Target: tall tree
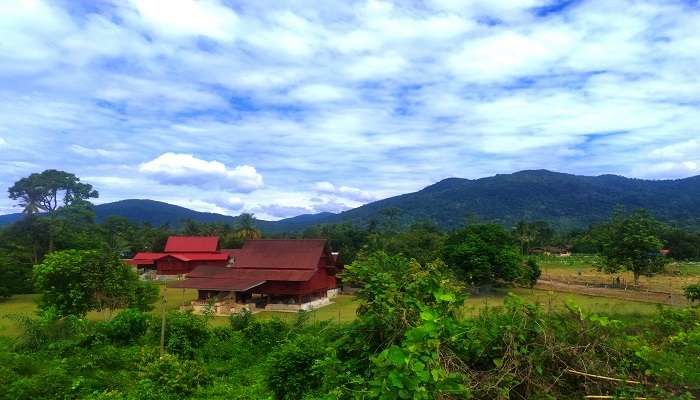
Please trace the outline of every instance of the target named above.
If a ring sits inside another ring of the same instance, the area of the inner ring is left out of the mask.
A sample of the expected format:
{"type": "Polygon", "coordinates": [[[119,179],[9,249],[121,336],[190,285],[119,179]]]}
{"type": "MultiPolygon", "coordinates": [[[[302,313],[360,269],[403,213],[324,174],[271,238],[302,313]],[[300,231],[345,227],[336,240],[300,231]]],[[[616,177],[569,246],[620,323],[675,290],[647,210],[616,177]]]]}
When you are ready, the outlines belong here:
{"type": "Polygon", "coordinates": [[[54,245],[54,231],[57,211],[62,207],[85,201],[89,199],[98,197],[98,192],[89,184],[81,182],[75,175],[64,171],[51,169],[38,173],[34,173],[15,182],[13,186],[8,189],[9,197],[14,200],[18,200],[27,215],[32,215],[40,211],[46,212],[52,221],[49,234],[49,251],[53,251],[54,245]]]}
{"type": "Polygon", "coordinates": [[[243,213],[237,218],[236,223],[237,227],[233,235],[238,239],[244,240],[251,239],[257,239],[261,238],[261,234],[259,230],[255,227],[256,219],[253,213],[243,213]]]}
{"type": "Polygon", "coordinates": [[[137,290],[141,285],[138,277],[131,267],[123,263],[116,254],[95,250],[66,250],[52,253],[46,256],[43,262],[34,267],[34,277],[35,285],[42,295],[40,308],[57,317],[64,317],[70,315],[85,316],[87,312],[94,310],[100,311],[105,309],[112,310],[130,305],[137,297],[137,290]]]}
{"type": "Polygon", "coordinates": [[[522,257],[515,240],[505,229],[498,225],[492,224],[477,224],[468,226],[453,233],[449,236],[443,249],[443,258],[451,267],[455,268],[458,274],[470,284],[479,285],[501,281],[512,282],[521,279],[525,273],[522,257]]]}
{"type": "Polygon", "coordinates": [[[613,273],[623,270],[633,272],[635,286],[639,286],[639,278],[642,273],[649,273],[662,270],[668,260],[660,253],[663,246],[660,236],[664,226],[645,210],[639,209],[628,215],[621,209],[617,209],[607,224],[603,225],[600,236],[602,262],[600,268],[606,272],[613,273]]]}

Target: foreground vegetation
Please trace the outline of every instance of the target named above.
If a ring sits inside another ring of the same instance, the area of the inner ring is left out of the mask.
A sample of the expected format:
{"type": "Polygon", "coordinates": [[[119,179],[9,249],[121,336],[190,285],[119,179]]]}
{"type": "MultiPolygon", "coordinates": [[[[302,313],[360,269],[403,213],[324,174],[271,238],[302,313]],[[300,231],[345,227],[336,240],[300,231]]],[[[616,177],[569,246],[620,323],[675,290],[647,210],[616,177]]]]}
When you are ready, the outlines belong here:
{"type": "Polygon", "coordinates": [[[646,310],[647,318],[619,318],[592,312],[570,301],[547,301],[548,293],[541,293],[541,306],[529,303],[514,295],[501,296],[502,304],[489,304],[490,297],[464,302],[464,291],[448,267],[439,262],[422,265],[402,257],[377,253],[362,258],[349,267],[343,278],[360,288],[355,300],[345,297],[356,311],[356,319],[340,323],[304,313],[283,320],[272,316],[261,318],[245,314],[212,323],[210,318],[172,310],[167,314],[163,356],[159,353],[160,320],[155,314],[127,308],[108,321],[70,316],[58,319],[22,319],[18,336],[0,339],[0,398],[7,399],[218,399],[368,399],[372,398],[455,399],[580,398],[585,395],[609,395],[621,398],[644,397],[690,399],[700,388],[700,312],[699,308],[646,310]]]}

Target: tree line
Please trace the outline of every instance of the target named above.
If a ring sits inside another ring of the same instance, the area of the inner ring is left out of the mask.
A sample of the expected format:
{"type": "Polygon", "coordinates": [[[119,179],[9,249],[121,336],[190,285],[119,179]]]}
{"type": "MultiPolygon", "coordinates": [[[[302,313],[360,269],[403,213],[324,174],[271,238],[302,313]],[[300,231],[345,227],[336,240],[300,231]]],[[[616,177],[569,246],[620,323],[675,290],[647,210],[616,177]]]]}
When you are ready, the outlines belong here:
{"type": "MultiPolygon", "coordinates": [[[[660,222],[642,209],[629,213],[619,209],[614,211],[611,219],[582,230],[558,233],[545,221],[521,221],[510,229],[473,218],[461,228],[445,232],[429,221],[419,221],[407,226],[401,224],[401,209],[391,208],[381,211],[364,226],[345,223],[312,226],[302,232],[271,235],[265,237],[292,238],[327,238],[331,250],[340,252],[342,261],[348,265],[362,255],[379,251],[406,256],[425,264],[439,259],[448,263],[466,283],[475,286],[501,282],[533,283],[540,274],[537,265],[527,257],[531,248],[546,246],[568,246],[576,252],[594,253],[604,255],[600,269],[610,272],[632,270],[637,280],[640,274],[658,271],[669,260],[659,256],[662,248],[670,249],[670,257],[679,260],[700,260],[700,234],[669,226],[660,222]]],[[[138,224],[122,217],[112,216],[97,224],[91,200],[99,195],[91,185],[64,171],[48,170],[19,180],[9,190],[9,197],[17,201],[24,211],[24,218],[0,230],[0,296],[32,292],[32,266],[41,263],[46,255],[57,250],[95,250],[127,258],[140,251],[162,251],[169,235],[219,235],[221,248],[239,248],[244,240],[263,237],[252,214],[245,213],[237,217],[235,224],[201,222],[186,220],[178,227],[138,224]]]]}

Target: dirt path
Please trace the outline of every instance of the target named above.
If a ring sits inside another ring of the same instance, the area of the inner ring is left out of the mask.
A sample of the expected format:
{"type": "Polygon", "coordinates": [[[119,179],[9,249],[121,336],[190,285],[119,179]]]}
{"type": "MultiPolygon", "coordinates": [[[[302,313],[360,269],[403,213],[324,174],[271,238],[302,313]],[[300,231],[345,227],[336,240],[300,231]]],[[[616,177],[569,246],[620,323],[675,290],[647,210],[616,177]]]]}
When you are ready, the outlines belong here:
{"type": "Polygon", "coordinates": [[[542,290],[549,290],[553,291],[571,293],[602,297],[661,304],[681,306],[687,304],[687,300],[682,295],[669,293],[640,290],[608,288],[562,282],[560,281],[543,279],[545,280],[539,280],[535,288],[542,290]]]}

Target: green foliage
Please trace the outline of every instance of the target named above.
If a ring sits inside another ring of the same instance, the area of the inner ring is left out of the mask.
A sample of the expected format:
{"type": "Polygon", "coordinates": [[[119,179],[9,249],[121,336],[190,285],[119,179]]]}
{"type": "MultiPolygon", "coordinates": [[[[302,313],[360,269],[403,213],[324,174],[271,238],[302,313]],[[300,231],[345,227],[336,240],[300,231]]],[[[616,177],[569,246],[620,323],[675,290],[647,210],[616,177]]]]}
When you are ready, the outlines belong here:
{"type": "Polygon", "coordinates": [[[700,284],[693,284],[695,285],[690,285],[686,287],[685,286],[684,293],[685,297],[691,302],[700,301],[700,284]]]}
{"type": "Polygon", "coordinates": [[[316,361],[324,357],[326,351],[324,340],[317,335],[308,334],[296,336],[290,341],[281,345],[271,352],[268,358],[269,367],[267,371],[266,381],[276,399],[285,400],[295,400],[302,399],[305,394],[315,391],[321,386],[321,377],[313,368],[316,361]]]}
{"type": "Polygon", "coordinates": [[[138,383],[138,391],[140,399],[178,399],[189,396],[195,392],[199,386],[206,382],[208,378],[203,372],[203,366],[193,361],[187,360],[182,360],[170,354],[165,354],[149,362],[144,363],[139,375],[141,378],[138,383]]]}
{"type": "Polygon", "coordinates": [[[138,280],[134,286],[134,291],[129,302],[128,307],[144,312],[152,311],[154,309],[154,305],[158,299],[160,294],[160,287],[152,282],[138,280]]]}
{"type": "Polygon", "coordinates": [[[530,287],[534,287],[538,280],[541,275],[541,269],[539,265],[536,260],[532,258],[528,258],[524,263],[522,273],[517,282],[525,286],[530,287]]]}
{"type": "Polygon", "coordinates": [[[356,261],[341,275],[345,281],[359,288],[357,294],[360,303],[357,319],[338,343],[340,360],[349,370],[345,375],[351,377],[349,384],[370,385],[370,390],[359,386],[357,390],[372,398],[416,398],[425,399],[436,398],[449,392],[465,394],[466,390],[461,385],[459,376],[444,369],[442,348],[448,328],[456,321],[456,315],[463,300],[461,288],[453,282],[451,272],[443,262],[436,262],[423,265],[399,256],[392,256],[379,252],[356,261]],[[369,382],[365,381],[362,376],[369,377],[369,382]],[[371,364],[363,363],[370,358],[371,364]]]}
{"type": "Polygon", "coordinates": [[[241,331],[247,328],[252,323],[254,319],[252,313],[248,309],[244,309],[240,312],[231,314],[229,318],[230,326],[233,330],[237,331],[241,331]]]}
{"type": "Polygon", "coordinates": [[[602,263],[599,267],[604,271],[613,273],[622,270],[632,271],[635,279],[635,284],[638,284],[639,276],[644,273],[651,273],[661,271],[668,260],[660,252],[663,244],[659,236],[663,229],[663,225],[645,210],[637,210],[628,216],[621,210],[616,210],[615,214],[603,228],[600,238],[602,249],[602,263]]]}
{"type": "Polygon", "coordinates": [[[700,260],[700,234],[676,228],[671,228],[664,231],[661,236],[666,247],[671,249],[670,256],[676,260],[686,261],[695,260],[700,260]]]}
{"type": "Polygon", "coordinates": [[[108,340],[115,344],[124,345],[143,342],[147,335],[149,328],[157,325],[157,321],[153,315],[142,312],[136,309],[125,309],[115,316],[112,320],[107,323],[103,323],[102,328],[104,333],[108,340]]]}
{"type": "Polygon", "coordinates": [[[29,215],[42,211],[52,214],[62,206],[66,206],[86,199],[98,197],[98,192],[90,185],[82,182],[73,174],[62,171],[49,169],[39,173],[34,173],[27,177],[21,179],[8,189],[9,197],[13,200],[18,200],[20,206],[24,207],[24,212],[29,215]]]}
{"type": "Polygon", "coordinates": [[[126,306],[133,297],[139,279],[134,272],[115,255],[95,250],[66,250],[52,253],[46,256],[44,263],[34,266],[34,279],[36,287],[42,294],[40,305],[40,309],[45,312],[49,311],[59,318],[71,315],[83,316],[90,310],[116,309],[126,306]]]}
{"type": "MultiPolygon", "coordinates": [[[[172,311],[167,314],[166,320],[165,343],[166,350],[171,353],[187,358],[193,358],[197,350],[206,343],[210,336],[210,332],[207,326],[207,318],[187,312],[176,311],[172,311]]],[[[159,329],[154,329],[153,332],[159,332],[159,329]]]]}
{"type": "Polygon", "coordinates": [[[269,320],[263,320],[253,319],[242,331],[245,338],[248,339],[251,344],[262,350],[267,350],[284,341],[289,333],[289,326],[279,319],[277,317],[269,320]]]}
{"type": "Polygon", "coordinates": [[[470,284],[477,285],[492,283],[499,281],[512,282],[521,278],[524,274],[520,252],[515,244],[514,240],[508,232],[498,225],[486,224],[470,225],[455,232],[448,237],[443,252],[443,258],[450,266],[454,267],[460,276],[470,284]]]}

